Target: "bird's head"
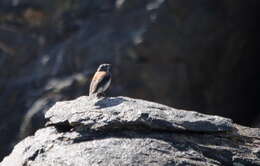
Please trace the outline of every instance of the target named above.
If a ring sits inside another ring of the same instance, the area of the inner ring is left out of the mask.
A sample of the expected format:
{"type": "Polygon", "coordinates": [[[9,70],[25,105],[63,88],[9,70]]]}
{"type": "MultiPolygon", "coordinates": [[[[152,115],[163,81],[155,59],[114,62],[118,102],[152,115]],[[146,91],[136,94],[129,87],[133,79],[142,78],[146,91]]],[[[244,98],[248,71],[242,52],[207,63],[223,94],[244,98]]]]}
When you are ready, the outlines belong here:
{"type": "Polygon", "coordinates": [[[109,64],[101,64],[98,69],[97,71],[110,71],[111,67],[111,65],[109,64]]]}

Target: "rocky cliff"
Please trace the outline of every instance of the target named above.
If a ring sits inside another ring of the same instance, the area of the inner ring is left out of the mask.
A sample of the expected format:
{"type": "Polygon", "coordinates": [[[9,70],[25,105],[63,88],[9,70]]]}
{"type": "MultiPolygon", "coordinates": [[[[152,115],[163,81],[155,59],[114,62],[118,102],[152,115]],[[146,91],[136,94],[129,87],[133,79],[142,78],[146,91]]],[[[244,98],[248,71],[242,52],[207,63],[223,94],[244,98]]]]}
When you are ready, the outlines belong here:
{"type": "Polygon", "coordinates": [[[59,102],[49,109],[44,117],[47,119],[46,127],[39,130],[32,136],[26,138],[16,145],[12,153],[2,161],[1,166],[60,166],[127,165],[145,165],[149,166],[176,165],[192,165],[197,166],[210,165],[214,166],[221,165],[232,165],[236,166],[255,165],[260,165],[260,129],[256,129],[240,126],[232,122],[232,120],[218,116],[208,115],[195,112],[176,109],[156,103],[143,100],[124,97],[111,97],[98,99],[86,96],[82,96],[74,100],[59,102]]]}

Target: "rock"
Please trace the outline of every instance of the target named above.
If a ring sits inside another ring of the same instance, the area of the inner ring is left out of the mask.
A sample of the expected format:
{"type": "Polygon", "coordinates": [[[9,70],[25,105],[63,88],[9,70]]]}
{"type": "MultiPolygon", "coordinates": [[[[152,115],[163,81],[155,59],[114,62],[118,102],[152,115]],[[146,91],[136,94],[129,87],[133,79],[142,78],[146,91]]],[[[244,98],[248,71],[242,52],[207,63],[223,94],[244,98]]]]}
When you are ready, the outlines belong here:
{"type": "Polygon", "coordinates": [[[189,0],[185,1],[181,0],[75,0],[0,0],[0,65],[2,69],[0,73],[0,133],[5,133],[0,136],[0,159],[12,150],[13,144],[21,138],[33,134],[38,128],[43,126],[44,112],[57,101],[71,99],[88,94],[88,88],[91,77],[100,63],[113,63],[113,86],[109,92],[111,96],[126,95],[154,101],[178,108],[197,111],[231,118],[237,123],[249,126],[259,121],[256,117],[259,112],[259,73],[258,56],[255,52],[258,48],[258,44],[255,39],[258,33],[256,17],[260,3],[256,0],[251,1],[239,0],[189,0]],[[78,79],[76,75],[82,75],[85,80],[78,79]]]}
{"type": "Polygon", "coordinates": [[[217,116],[203,114],[192,111],[179,110],[160,104],[143,100],[124,97],[110,97],[98,99],[91,97],[83,96],[74,100],[58,102],[48,110],[45,116],[47,121],[46,127],[40,129],[32,136],[26,138],[16,145],[14,149],[10,155],[4,158],[0,165],[5,166],[13,165],[20,166],[65,166],[110,165],[190,165],[198,166],[209,165],[215,166],[220,165],[260,165],[259,151],[260,139],[260,129],[255,129],[241,126],[234,123],[229,119],[217,116]]]}
{"type": "Polygon", "coordinates": [[[211,116],[191,111],[178,110],[159,104],[142,100],[133,99],[125,97],[114,97],[102,99],[98,101],[94,98],[83,96],[73,101],[59,102],[56,104],[47,112],[45,117],[49,120],[48,125],[62,125],[66,124],[74,128],[79,126],[82,130],[106,130],[110,129],[137,128],[166,131],[180,131],[203,132],[209,132],[230,131],[234,128],[230,119],[224,118],[217,116],[211,116]]]}

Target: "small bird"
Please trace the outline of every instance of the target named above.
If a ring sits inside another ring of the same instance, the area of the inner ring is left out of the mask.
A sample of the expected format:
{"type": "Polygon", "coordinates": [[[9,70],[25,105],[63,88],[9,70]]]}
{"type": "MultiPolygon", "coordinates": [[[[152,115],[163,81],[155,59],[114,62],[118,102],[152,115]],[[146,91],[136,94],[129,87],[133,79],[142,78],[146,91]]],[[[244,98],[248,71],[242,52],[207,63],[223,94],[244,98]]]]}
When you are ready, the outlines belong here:
{"type": "Polygon", "coordinates": [[[98,68],[91,82],[89,92],[89,96],[96,95],[94,96],[101,97],[99,96],[104,95],[104,93],[108,88],[111,82],[111,65],[109,64],[101,64],[98,68]]]}

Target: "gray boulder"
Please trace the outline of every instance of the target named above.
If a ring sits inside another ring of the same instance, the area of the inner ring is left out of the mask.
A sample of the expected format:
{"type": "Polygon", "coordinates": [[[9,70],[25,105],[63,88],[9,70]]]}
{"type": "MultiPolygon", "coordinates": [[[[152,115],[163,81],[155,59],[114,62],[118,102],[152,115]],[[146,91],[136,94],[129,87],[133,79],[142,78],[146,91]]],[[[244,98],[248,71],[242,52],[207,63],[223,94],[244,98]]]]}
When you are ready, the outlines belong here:
{"type": "Polygon", "coordinates": [[[46,127],[37,131],[34,136],[28,137],[16,145],[11,154],[2,161],[1,166],[57,166],[116,165],[210,165],[260,165],[260,129],[254,129],[241,126],[235,124],[229,119],[217,116],[203,114],[192,111],[179,110],[160,104],[143,100],[124,97],[110,97],[98,99],[91,97],[83,96],[74,100],[61,102],[57,103],[47,111],[45,117],[47,121],[46,127]]]}

